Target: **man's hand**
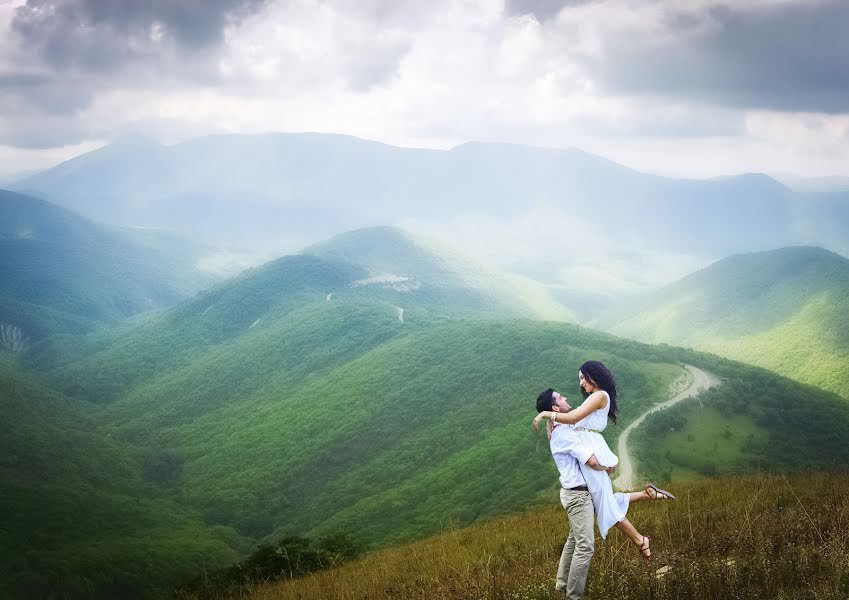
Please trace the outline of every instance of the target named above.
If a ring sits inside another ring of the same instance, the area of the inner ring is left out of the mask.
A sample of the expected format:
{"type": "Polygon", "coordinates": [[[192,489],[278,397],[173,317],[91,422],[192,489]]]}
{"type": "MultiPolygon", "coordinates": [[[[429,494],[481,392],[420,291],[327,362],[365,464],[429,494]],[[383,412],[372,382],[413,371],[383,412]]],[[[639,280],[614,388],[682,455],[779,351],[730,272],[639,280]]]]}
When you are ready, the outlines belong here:
{"type": "Polygon", "coordinates": [[[617,466],[613,465],[615,466],[608,467],[606,470],[609,475],[613,475],[615,472],[617,468],[617,466]]]}

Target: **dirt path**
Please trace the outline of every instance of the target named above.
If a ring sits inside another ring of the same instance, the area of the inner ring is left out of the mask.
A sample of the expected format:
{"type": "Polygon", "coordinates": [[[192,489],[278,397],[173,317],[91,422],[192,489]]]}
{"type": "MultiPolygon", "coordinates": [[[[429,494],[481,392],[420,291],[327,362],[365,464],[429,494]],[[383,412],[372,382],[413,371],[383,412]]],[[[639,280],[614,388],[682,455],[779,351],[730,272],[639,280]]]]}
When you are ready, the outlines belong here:
{"type": "Polygon", "coordinates": [[[619,489],[626,490],[632,490],[634,474],[632,461],[627,449],[627,442],[631,431],[640,425],[647,416],[657,411],[671,406],[702,391],[720,384],[720,382],[715,376],[690,365],[683,365],[692,377],[692,381],[688,387],[669,400],[653,407],[641,415],[624,430],[618,441],[617,452],[619,457],[618,476],[614,482],[619,489]]]}
{"type": "Polygon", "coordinates": [[[397,306],[391,305],[394,308],[398,311],[398,318],[401,323],[404,323],[404,315],[405,309],[402,308],[397,306]]]}

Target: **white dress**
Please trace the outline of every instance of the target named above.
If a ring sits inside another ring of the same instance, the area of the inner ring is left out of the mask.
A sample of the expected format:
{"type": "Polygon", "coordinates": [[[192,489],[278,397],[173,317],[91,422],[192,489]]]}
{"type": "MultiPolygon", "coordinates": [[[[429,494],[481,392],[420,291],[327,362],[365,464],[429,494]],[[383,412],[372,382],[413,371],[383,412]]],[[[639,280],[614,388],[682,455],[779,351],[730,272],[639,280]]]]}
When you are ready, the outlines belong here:
{"type": "MultiPolygon", "coordinates": [[[[581,471],[586,481],[593,503],[596,514],[597,525],[602,538],[606,538],[608,530],[617,523],[625,518],[629,504],[629,493],[614,493],[608,472],[595,470],[584,464],[580,464],[581,471]]],[[[596,410],[573,426],[577,432],[582,443],[592,450],[600,464],[609,467],[618,465],[618,458],[610,449],[606,441],[600,433],[583,430],[582,428],[603,431],[607,424],[610,403],[609,396],[605,407],[596,410]]]]}

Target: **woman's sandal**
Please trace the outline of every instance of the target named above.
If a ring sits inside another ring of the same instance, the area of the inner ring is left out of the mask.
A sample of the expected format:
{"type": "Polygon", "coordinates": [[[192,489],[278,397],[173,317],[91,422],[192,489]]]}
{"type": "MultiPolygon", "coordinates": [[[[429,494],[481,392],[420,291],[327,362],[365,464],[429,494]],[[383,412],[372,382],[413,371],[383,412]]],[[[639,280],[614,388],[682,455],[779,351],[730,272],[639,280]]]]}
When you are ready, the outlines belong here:
{"type": "Polygon", "coordinates": [[[674,495],[667,491],[658,488],[651,483],[647,483],[645,489],[646,492],[652,500],[663,499],[661,500],[672,499],[672,500],[676,499],[674,495]],[[653,490],[653,494],[648,491],[653,490]]]}
{"type": "Polygon", "coordinates": [[[638,550],[642,556],[643,560],[646,565],[651,565],[653,558],[653,554],[651,550],[651,541],[649,536],[644,535],[643,538],[642,543],[638,545],[638,550]]]}

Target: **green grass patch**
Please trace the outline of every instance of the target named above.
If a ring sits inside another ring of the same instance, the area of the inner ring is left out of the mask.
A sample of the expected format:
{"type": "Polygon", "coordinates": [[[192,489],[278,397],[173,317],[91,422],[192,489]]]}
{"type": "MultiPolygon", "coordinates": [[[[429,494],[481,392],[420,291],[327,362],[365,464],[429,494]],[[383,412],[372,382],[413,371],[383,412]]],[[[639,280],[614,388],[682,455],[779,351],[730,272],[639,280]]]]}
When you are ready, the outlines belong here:
{"type": "Polygon", "coordinates": [[[757,426],[750,417],[742,415],[726,416],[716,409],[696,404],[683,414],[687,422],[680,431],[671,431],[652,438],[651,443],[656,445],[656,454],[666,459],[673,470],[673,479],[690,479],[696,474],[722,473],[733,472],[740,463],[741,457],[752,444],[763,442],[768,438],[767,432],[761,427],[757,426]]]}

